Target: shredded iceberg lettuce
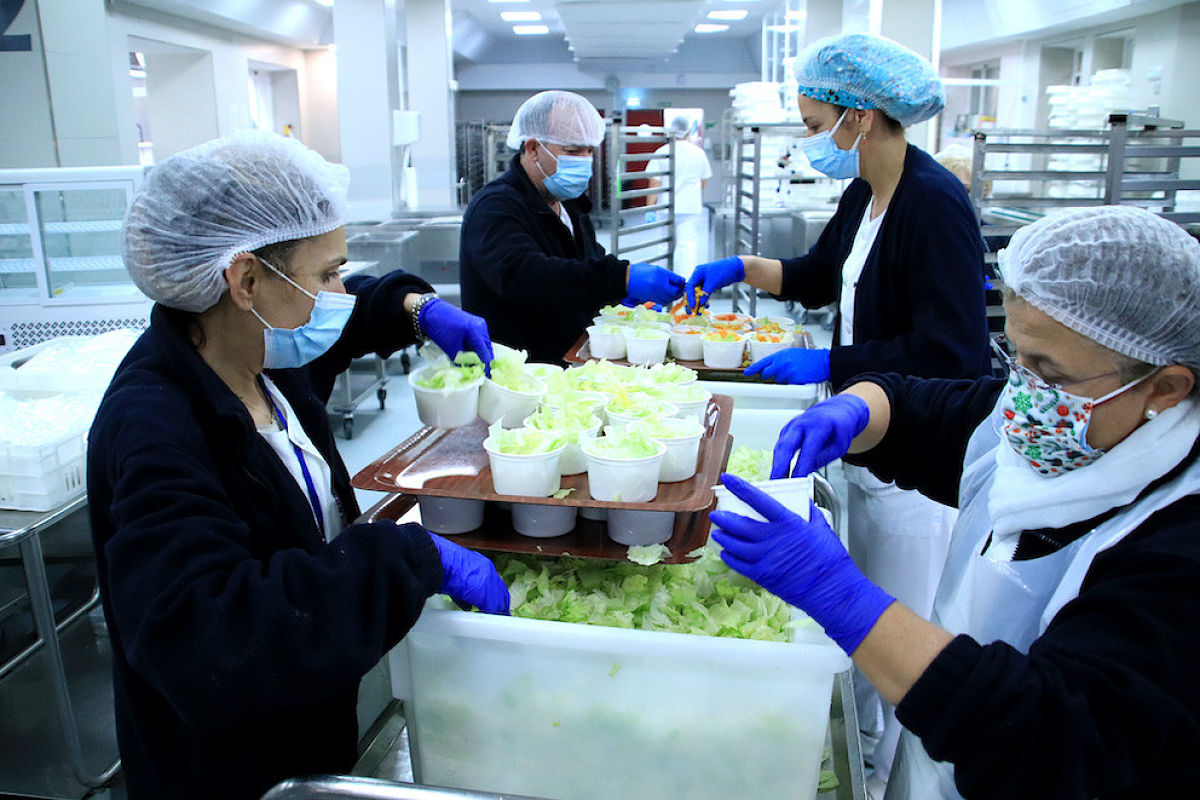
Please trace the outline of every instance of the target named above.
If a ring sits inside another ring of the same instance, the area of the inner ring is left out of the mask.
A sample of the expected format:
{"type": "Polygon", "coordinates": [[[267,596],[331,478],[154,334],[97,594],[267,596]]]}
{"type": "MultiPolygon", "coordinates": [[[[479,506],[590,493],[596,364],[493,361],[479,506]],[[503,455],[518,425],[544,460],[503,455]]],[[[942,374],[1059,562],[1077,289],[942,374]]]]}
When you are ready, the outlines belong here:
{"type": "Polygon", "coordinates": [[[638,431],[617,426],[607,428],[604,436],[589,441],[583,445],[584,451],[606,458],[621,459],[634,459],[651,457],[662,451],[663,446],[643,433],[638,431]]]}
{"type": "Polygon", "coordinates": [[[542,557],[522,554],[493,554],[501,576],[509,586],[513,616],[607,626],[787,642],[794,612],[786,603],[728,568],[719,557],[717,548],[711,544],[688,554],[698,559],[688,564],[640,566],[627,562],[542,557]]]}
{"type": "Polygon", "coordinates": [[[538,380],[526,372],[526,362],[528,355],[526,351],[513,349],[498,343],[493,343],[494,358],[490,364],[491,378],[494,383],[514,391],[527,392],[542,388],[538,380]]]}
{"type": "Polygon", "coordinates": [[[732,451],[725,471],[750,482],[763,481],[770,479],[772,455],[769,451],[765,450],[746,447],[737,447],[732,451]]]}
{"type": "Polygon", "coordinates": [[[480,379],[484,375],[483,364],[474,352],[464,351],[459,353],[452,363],[442,355],[432,360],[425,370],[421,372],[415,383],[423,388],[438,390],[452,390],[461,388],[480,379]]]}
{"type": "Polygon", "coordinates": [[[641,420],[631,423],[629,427],[654,439],[674,439],[687,438],[703,433],[704,427],[692,419],[660,418],[641,420]]]}
{"type": "Polygon", "coordinates": [[[564,446],[568,443],[568,439],[557,432],[527,428],[505,429],[498,422],[489,427],[489,435],[485,443],[500,453],[516,455],[529,455],[547,453],[564,446]]]}

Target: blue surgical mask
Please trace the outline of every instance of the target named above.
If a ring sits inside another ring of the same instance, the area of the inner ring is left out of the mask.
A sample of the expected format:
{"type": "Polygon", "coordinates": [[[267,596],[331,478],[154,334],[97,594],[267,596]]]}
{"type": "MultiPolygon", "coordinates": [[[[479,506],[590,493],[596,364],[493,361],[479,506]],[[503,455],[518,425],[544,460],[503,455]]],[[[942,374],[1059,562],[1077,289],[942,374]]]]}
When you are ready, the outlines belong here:
{"type": "Polygon", "coordinates": [[[556,163],[556,172],[547,176],[539,161],[535,161],[544,178],[544,183],[547,189],[552,195],[560,200],[574,199],[582,195],[591,180],[593,160],[591,156],[577,156],[563,155],[556,157],[539,142],[538,144],[556,163]]]}
{"type": "Polygon", "coordinates": [[[354,294],[320,291],[315,296],[304,289],[275,267],[264,260],[260,259],[265,266],[315,302],[308,322],[294,329],[271,327],[255,309],[251,308],[251,312],[265,326],[264,335],[265,350],[263,367],[267,369],[283,369],[300,367],[312,361],[329,350],[341,335],[352,313],[357,298],[354,294]]]}
{"type": "Polygon", "coordinates": [[[829,177],[836,179],[847,179],[859,177],[859,159],[858,144],[862,137],[860,133],[849,150],[841,150],[833,140],[833,134],[840,127],[848,112],[847,108],[831,130],[818,133],[800,140],[800,149],[814,168],[829,177]]]}

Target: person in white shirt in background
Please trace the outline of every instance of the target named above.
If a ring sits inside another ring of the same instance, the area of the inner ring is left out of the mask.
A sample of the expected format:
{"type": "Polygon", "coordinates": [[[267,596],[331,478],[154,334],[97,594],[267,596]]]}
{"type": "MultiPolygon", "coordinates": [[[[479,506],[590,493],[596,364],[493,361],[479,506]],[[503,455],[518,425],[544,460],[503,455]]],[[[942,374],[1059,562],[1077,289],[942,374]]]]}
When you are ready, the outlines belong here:
{"type": "MultiPolygon", "coordinates": [[[[685,278],[689,277],[696,266],[707,261],[709,257],[709,236],[708,213],[702,202],[702,193],[707,180],[712,176],[712,168],[704,150],[692,141],[693,124],[688,117],[681,115],[671,119],[667,129],[675,140],[675,246],[673,271],[685,278]]],[[[656,158],[647,165],[647,171],[664,171],[668,165],[666,158],[656,158]]],[[[672,145],[666,144],[655,151],[654,156],[665,156],[672,145]]],[[[659,188],[664,184],[659,178],[649,178],[650,188],[659,188]]],[[[658,196],[650,196],[649,201],[652,206],[658,202],[658,196]]]]}

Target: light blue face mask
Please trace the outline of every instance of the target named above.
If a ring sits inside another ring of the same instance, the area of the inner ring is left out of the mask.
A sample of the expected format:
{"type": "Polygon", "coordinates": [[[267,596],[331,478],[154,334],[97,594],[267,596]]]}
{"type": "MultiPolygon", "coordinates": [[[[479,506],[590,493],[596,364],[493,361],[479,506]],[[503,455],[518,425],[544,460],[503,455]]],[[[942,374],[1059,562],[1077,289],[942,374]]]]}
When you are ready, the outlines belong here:
{"type": "Polygon", "coordinates": [[[264,335],[265,350],[263,367],[267,369],[283,369],[300,367],[312,361],[329,350],[341,335],[352,313],[357,298],[354,294],[320,291],[315,296],[304,289],[272,265],[260,258],[263,264],[315,302],[308,322],[294,329],[271,327],[255,309],[251,308],[251,312],[265,326],[264,335]]]}
{"type": "Polygon", "coordinates": [[[556,157],[539,142],[538,144],[556,163],[556,172],[547,176],[539,161],[535,161],[544,178],[544,183],[547,189],[552,195],[560,200],[574,199],[582,195],[591,180],[593,160],[591,156],[577,156],[563,155],[556,157]]]}
{"type": "Polygon", "coordinates": [[[847,108],[831,130],[818,133],[800,140],[800,149],[814,168],[829,177],[836,179],[847,179],[859,177],[859,156],[858,145],[862,135],[858,136],[849,150],[843,150],[837,146],[833,139],[833,134],[840,127],[848,112],[847,108]]]}

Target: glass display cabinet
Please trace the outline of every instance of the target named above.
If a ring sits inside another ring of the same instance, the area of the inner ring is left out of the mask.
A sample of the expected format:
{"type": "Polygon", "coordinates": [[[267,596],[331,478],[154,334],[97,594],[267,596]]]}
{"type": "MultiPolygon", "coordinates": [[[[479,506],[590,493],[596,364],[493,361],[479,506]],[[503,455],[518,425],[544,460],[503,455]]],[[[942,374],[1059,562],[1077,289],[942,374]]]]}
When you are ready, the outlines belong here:
{"type": "Polygon", "coordinates": [[[57,335],[100,333],[116,327],[145,327],[151,303],[132,284],[121,259],[121,229],[124,215],[142,179],[144,168],[137,166],[0,170],[0,338],[0,352],[27,346],[57,335]]]}

